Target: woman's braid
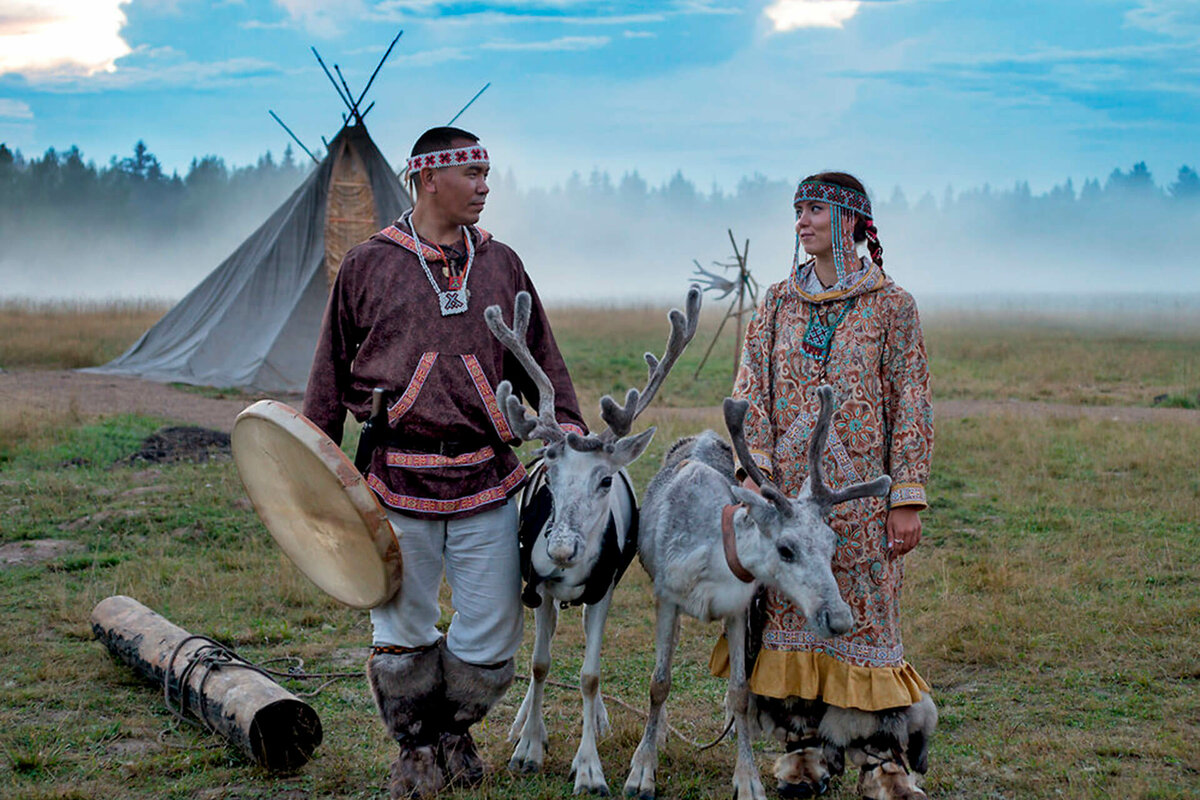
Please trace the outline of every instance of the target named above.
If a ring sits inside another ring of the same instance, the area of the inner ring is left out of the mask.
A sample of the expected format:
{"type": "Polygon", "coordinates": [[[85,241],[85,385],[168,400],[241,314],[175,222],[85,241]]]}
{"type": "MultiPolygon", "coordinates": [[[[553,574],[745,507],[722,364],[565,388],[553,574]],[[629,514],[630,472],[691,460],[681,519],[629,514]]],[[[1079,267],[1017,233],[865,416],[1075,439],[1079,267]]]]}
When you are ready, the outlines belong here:
{"type": "Polygon", "coordinates": [[[878,231],[872,219],[867,219],[865,229],[868,250],[872,260],[878,267],[883,268],[883,249],[878,235],[878,231]]]}

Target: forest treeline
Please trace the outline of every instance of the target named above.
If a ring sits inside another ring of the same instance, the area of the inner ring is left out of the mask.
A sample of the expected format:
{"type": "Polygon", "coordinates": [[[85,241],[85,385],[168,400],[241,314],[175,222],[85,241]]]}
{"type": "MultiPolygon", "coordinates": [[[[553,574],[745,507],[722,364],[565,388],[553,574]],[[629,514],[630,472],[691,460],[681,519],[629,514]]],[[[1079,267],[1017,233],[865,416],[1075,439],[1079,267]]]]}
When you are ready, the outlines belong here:
{"type": "MultiPolygon", "coordinates": [[[[109,224],[132,221],[142,228],[172,228],[180,222],[204,217],[223,207],[227,210],[259,205],[292,190],[314,165],[296,160],[290,144],[278,160],[268,151],[252,165],[231,168],[216,154],[193,158],[185,174],[168,173],[143,141],[138,141],[129,157],[112,157],[104,167],[88,160],[76,145],[62,151],[51,148],[40,157],[27,158],[0,142],[0,225],[17,229],[34,217],[109,224]]],[[[1125,171],[1116,167],[1105,180],[1087,179],[1077,188],[1071,179],[1035,196],[1025,180],[1006,188],[980,187],[957,191],[949,185],[938,198],[931,191],[910,199],[899,186],[874,200],[878,207],[893,212],[950,212],[958,207],[1039,205],[1060,208],[1075,203],[1085,206],[1116,200],[1136,199],[1186,203],[1200,202],[1200,174],[1190,165],[1181,166],[1173,182],[1158,185],[1144,161],[1125,171]]],[[[530,202],[573,200],[590,203],[608,201],[635,206],[651,200],[674,208],[719,207],[731,203],[774,202],[782,189],[790,189],[792,184],[758,175],[743,178],[731,192],[714,185],[704,192],[679,171],[660,186],[652,186],[634,170],[615,180],[606,172],[592,171],[586,178],[578,172],[556,187],[520,187],[511,172],[493,176],[493,184],[530,202]]]]}
{"type": "MultiPolygon", "coordinates": [[[[252,165],[230,166],[215,154],[194,158],[184,173],[167,172],[146,144],[139,140],[129,155],[98,166],[76,147],[28,158],[0,143],[0,273],[9,294],[36,294],[47,279],[59,278],[85,295],[107,287],[114,293],[177,297],[191,288],[273,211],[313,168],[312,161],[297,159],[289,146],[278,159],[268,151],[252,165]],[[49,246],[66,232],[90,241],[86,253],[49,246]]],[[[986,186],[907,196],[902,189],[871,186],[888,265],[914,271],[903,281],[940,290],[1020,289],[1032,280],[1059,289],[1091,285],[1134,263],[1142,280],[1158,265],[1154,279],[1168,285],[1181,276],[1200,289],[1194,255],[1200,248],[1200,176],[1192,166],[1181,166],[1172,180],[1159,182],[1144,162],[1075,184],[1071,179],[1037,194],[1022,180],[1003,188],[986,186]]],[[[538,279],[551,295],[576,296],[584,287],[604,298],[666,292],[670,282],[647,277],[647,265],[669,271],[673,283],[690,270],[693,257],[707,263],[729,252],[727,229],[754,242],[752,260],[769,259],[772,279],[791,262],[791,181],[755,175],[742,178],[734,188],[700,188],[681,172],[654,186],[633,170],[616,179],[596,169],[549,188],[528,184],[508,171],[491,176],[492,195],[484,224],[518,249],[530,264],[547,264],[547,277],[538,279]]]]}

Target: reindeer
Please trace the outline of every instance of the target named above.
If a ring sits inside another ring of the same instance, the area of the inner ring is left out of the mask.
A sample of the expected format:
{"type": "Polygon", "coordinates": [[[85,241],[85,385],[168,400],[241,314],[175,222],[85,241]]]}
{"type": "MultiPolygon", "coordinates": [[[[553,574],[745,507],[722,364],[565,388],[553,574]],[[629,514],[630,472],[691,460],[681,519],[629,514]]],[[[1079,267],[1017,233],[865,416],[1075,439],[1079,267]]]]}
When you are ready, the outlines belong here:
{"type": "Polygon", "coordinates": [[[616,584],[637,551],[637,502],[625,468],[642,454],[656,431],[653,427],[635,436],[629,436],[633,422],[648,406],[695,332],[699,316],[701,290],[693,286],[687,296],[686,315],[675,309],[669,313],[671,330],[662,360],[647,352],[649,376],[644,390],[629,389],[623,406],[607,395],[600,400],[601,416],[607,427],[601,434],[584,436],[562,430],[554,418],[554,388],[525,343],[531,298],[524,292],[517,294],[512,328],[505,326],[499,306],[486,308],[485,319],[494,336],[511,351],[534,381],[538,394],[538,413],[531,416],[506,380],[497,387],[497,398],[519,438],[542,441],[541,462],[534,468],[522,499],[523,506],[539,492],[548,492],[547,514],[532,525],[532,536],[522,536],[528,559],[527,587],[522,599],[535,609],[536,631],[530,684],[508,736],[517,740],[509,765],[514,771],[535,772],[542,768],[547,735],[543,713],[543,692],[550,665],[550,646],[560,605],[582,604],[586,647],[580,678],[583,707],[583,732],[573,763],[574,792],[609,793],[596,746],[597,737],[609,733],[609,722],[599,687],[599,665],[604,626],[616,584]]]}
{"type": "Polygon", "coordinates": [[[745,659],[748,609],[760,583],[787,595],[823,637],[849,632],[853,622],[851,608],[841,599],[831,568],[836,536],[825,520],[833,506],[858,497],[887,495],[892,480],[887,476],[834,491],[826,485],[821,465],[833,409],[833,390],[825,385],[818,389],[822,407],[808,446],[809,476],[796,499],[790,499],[753,464],[742,428],[749,403],[726,398],[723,413],[739,462],[761,489],[761,495],[737,485],[731,448],[712,430],[676,441],[664,459],[664,466],[649,485],[643,505],[638,557],[653,580],[656,603],[656,663],[650,686],[650,713],[624,787],[626,795],[654,798],[662,710],[671,686],[671,660],[678,640],[680,612],[703,621],[723,620],[730,653],[730,673],[726,702],[737,732],[737,761],[733,776],[734,798],[760,800],[766,797],[753,757],[748,719],[749,701],[745,659]]]}

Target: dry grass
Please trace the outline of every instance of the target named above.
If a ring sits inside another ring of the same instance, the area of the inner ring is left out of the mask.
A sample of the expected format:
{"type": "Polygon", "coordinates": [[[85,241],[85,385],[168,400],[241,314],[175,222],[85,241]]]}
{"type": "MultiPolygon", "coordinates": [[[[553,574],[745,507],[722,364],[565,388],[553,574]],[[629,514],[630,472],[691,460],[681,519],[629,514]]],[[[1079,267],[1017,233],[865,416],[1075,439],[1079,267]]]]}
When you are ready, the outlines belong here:
{"type": "MultiPolygon", "coordinates": [[[[989,417],[941,424],[924,544],[909,557],[904,624],[909,658],[933,685],[943,714],[928,783],[934,798],[1190,798],[1200,795],[1200,718],[1195,700],[1200,660],[1200,528],[1199,425],[989,417]]],[[[366,615],[340,607],[306,582],[275,548],[252,513],[236,504],[243,491],[230,463],[141,470],[109,466],[159,423],[121,416],[88,426],[69,419],[54,433],[30,416],[0,413],[0,541],[71,537],[86,549],[48,564],[0,570],[0,652],[0,691],[0,797],[380,797],[393,747],[382,732],[362,678],[337,683],[312,700],[326,727],[315,760],[293,777],[270,776],[246,764],[222,744],[171,718],[154,687],[143,684],[91,639],[87,616],[96,602],[112,593],[130,594],[193,632],[218,636],[252,659],[298,654],[312,671],[359,669],[370,633],[366,615]],[[107,518],[62,529],[99,509],[114,512],[107,518]],[[131,492],[149,484],[161,492],[131,492]]],[[[1170,370],[1169,349],[1191,335],[1110,336],[1098,327],[1071,340],[1054,327],[946,326],[936,318],[928,322],[935,381],[946,397],[1031,389],[1036,375],[1061,399],[1088,369],[1121,363],[1120,395],[1170,370]],[[1029,360],[1007,355],[973,368],[1019,339],[1029,360]]],[[[667,328],[663,311],[552,310],[564,350],[587,398],[642,381],[641,349],[661,350],[667,328]]],[[[605,645],[604,690],[642,707],[654,653],[649,579],[635,566],[616,596],[605,645]]],[[[720,729],[723,685],[705,669],[716,626],[686,622],[669,706],[672,722],[695,739],[708,740],[720,729]]],[[[497,772],[473,798],[560,798],[570,794],[567,772],[579,735],[578,696],[552,688],[547,707],[550,747],[545,775],[530,777],[497,772]]],[[[702,754],[673,739],[663,752],[661,796],[682,799],[726,794],[734,754],[728,743],[702,754]]],[[[673,438],[720,422],[714,409],[647,413],[660,432],[632,472],[643,487],[673,438]]],[[[610,787],[618,791],[642,726],[640,718],[612,702],[613,735],[600,746],[610,787]]],[[[726,382],[731,342],[711,376],[690,385],[682,368],[665,389],[665,405],[710,407],[726,382]]],[[[578,612],[562,614],[552,678],[572,681],[580,668],[583,644],[578,612]]],[[[515,686],[478,737],[491,763],[504,764],[511,746],[503,740],[525,687],[515,686]]],[[[834,800],[853,798],[852,778],[830,793],[834,800]]],[[[773,747],[759,744],[759,762],[768,772],[773,747]]],[[[705,344],[716,324],[710,316],[696,341],[705,344]]],[[[519,664],[527,673],[528,637],[519,664]]],[[[1196,359],[1180,344],[1183,364],[1196,359]]]]}
{"type": "Polygon", "coordinates": [[[121,354],[170,307],[165,302],[152,300],[133,300],[101,303],[60,301],[44,302],[20,301],[0,301],[0,367],[71,369],[102,364],[121,354]]]}

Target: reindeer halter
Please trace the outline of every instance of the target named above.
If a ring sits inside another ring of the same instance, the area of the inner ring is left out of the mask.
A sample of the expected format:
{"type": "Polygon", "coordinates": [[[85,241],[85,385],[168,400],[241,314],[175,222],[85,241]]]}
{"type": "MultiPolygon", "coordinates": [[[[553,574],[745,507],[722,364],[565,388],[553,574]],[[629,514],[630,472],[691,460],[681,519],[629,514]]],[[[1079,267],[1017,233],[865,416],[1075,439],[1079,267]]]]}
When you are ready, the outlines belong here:
{"type": "MultiPolygon", "coordinates": [[[[816,181],[803,181],[798,185],[793,205],[797,207],[804,200],[827,203],[835,211],[831,215],[831,230],[834,260],[838,284],[842,281],[847,271],[845,261],[846,253],[855,253],[854,230],[858,215],[865,218],[869,228],[873,228],[871,204],[869,198],[863,193],[835,184],[816,181]]],[[[794,275],[800,264],[799,254],[801,250],[799,234],[797,232],[793,269],[794,275]]]]}

